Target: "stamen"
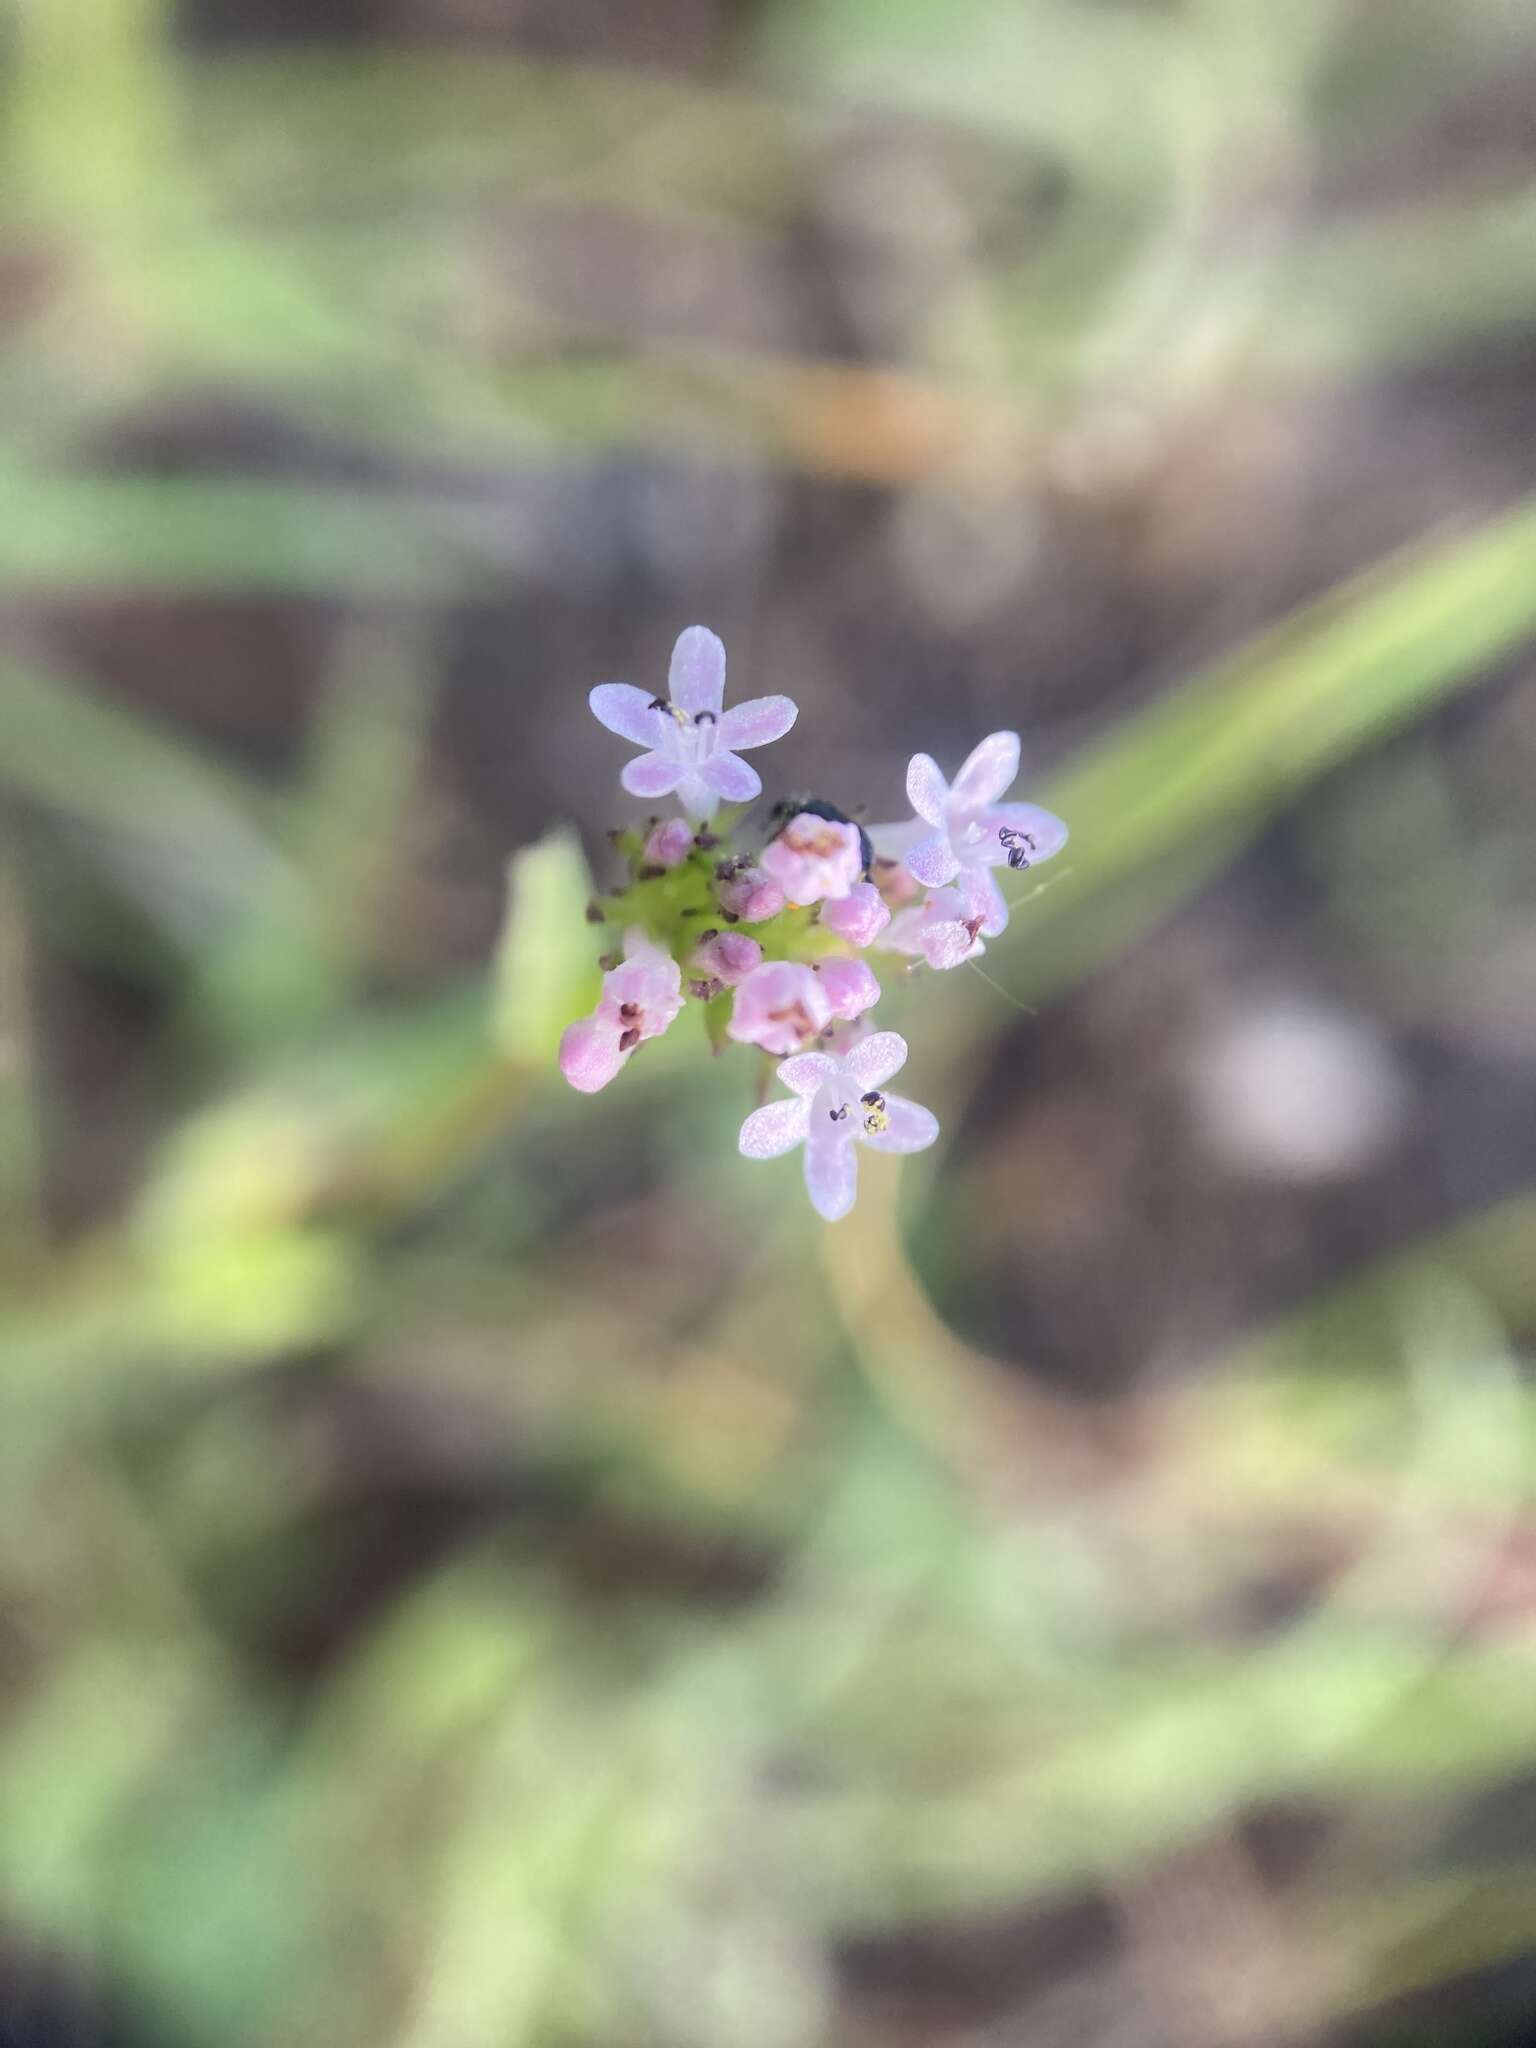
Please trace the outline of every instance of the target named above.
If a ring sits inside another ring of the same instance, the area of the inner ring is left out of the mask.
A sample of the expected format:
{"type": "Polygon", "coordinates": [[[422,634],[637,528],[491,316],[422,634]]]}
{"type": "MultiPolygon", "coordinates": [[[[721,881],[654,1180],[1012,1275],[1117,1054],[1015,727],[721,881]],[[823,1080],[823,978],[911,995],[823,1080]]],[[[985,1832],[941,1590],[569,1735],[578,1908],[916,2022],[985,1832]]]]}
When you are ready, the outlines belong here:
{"type": "Polygon", "coordinates": [[[639,1006],[635,1001],[622,1002],[619,1009],[620,1018],[627,1023],[633,1021],[639,1014],[639,1006]]]}
{"type": "Polygon", "coordinates": [[[640,1041],[641,1034],[637,1027],[630,1027],[622,1033],[619,1039],[619,1049],[621,1053],[627,1053],[633,1050],[640,1041]]]}

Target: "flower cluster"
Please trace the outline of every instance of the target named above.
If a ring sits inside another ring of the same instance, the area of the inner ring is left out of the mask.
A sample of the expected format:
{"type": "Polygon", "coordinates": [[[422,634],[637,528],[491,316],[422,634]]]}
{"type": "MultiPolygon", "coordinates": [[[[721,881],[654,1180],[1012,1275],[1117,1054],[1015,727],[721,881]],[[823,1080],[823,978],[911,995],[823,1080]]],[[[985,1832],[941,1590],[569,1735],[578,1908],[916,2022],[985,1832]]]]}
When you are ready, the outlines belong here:
{"type": "Polygon", "coordinates": [[[897,1033],[873,1030],[870,1014],[882,991],[864,952],[889,952],[943,971],[977,957],[1010,917],[994,871],[1027,869],[1055,855],[1067,840],[1066,826],[1038,806],[1003,800],[1019,769],[1019,736],[1005,731],[982,740],[950,783],[925,753],[911,759],[906,786],[914,820],[867,829],[823,799],[797,796],[775,806],[755,835],[743,810],[762,794],[762,780],[741,754],[785,735],[798,715],[792,699],[774,694],[724,708],[725,648],[709,629],[692,625],[675,643],[665,697],[622,683],[593,689],[590,706],[603,726],[642,750],[620,774],[624,789],[642,799],[674,798],[682,812],[612,836],[629,869],[626,887],[592,906],[588,915],[622,935],[622,947],[602,955],[603,991],[595,1012],[567,1027],[558,1056],[565,1079],[587,1093],[606,1086],[646,1040],[665,1032],[690,1002],[700,1007],[714,1048],[734,1040],[779,1058],[777,1077],[791,1093],[754,1111],[741,1127],[740,1151],[760,1160],[803,1146],[806,1187],[818,1214],[835,1221],[854,1203],[858,1144],[889,1152],[920,1151],[938,1136],[934,1116],[884,1086],[908,1058],[897,1033]]]}

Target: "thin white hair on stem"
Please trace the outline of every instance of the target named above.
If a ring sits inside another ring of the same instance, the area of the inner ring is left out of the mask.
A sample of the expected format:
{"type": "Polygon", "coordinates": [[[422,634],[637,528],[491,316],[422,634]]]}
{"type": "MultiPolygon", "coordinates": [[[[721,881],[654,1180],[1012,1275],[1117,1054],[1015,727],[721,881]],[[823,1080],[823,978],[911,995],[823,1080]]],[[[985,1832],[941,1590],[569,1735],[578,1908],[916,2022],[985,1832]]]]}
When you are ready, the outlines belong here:
{"type": "Polygon", "coordinates": [[[1069,878],[1073,871],[1068,867],[1053,872],[1050,876],[1038,881],[1023,895],[1011,902],[1005,897],[1010,915],[1028,905],[1051,888],[1069,878]]]}
{"type": "MultiPolygon", "coordinates": [[[[975,960],[963,963],[990,987],[1023,1014],[1033,1017],[1038,1016],[1038,1011],[1015,996],[978,965],[975,960]]],[[[1010,915],[1029,904],[1058,882],[1066,879],[1072,871],[1067,867],[1043,880],[1038,881],[1020,898],[1008,904],[1010,915]]]]}
{"type": "Polygon", "coordinates": [[[983,970],[976,961],[970,960],[963,963],[990,987],[1013,1007],[1025,1015],[1032,1017],[1038,1016],[1038,1011],[1023,1002],[983,970]]]}

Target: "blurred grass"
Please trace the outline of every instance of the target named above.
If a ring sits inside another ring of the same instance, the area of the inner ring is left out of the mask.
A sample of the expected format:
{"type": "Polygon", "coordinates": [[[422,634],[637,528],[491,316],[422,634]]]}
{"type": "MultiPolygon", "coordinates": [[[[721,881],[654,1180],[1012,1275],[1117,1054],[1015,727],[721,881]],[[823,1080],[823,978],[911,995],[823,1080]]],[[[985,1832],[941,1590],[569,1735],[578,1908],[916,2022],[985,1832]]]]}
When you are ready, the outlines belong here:
{"type": "MultiPolygon", "coordinates": [[[[1325,1814],[1324,1846],[1273,1916],[1341,2011],[1530,1948],[1521,1869],[1364,1880],[1326,1852],[1361,1817],[1442,1807],[1529,1776],[1530,1605],[1488,1593],[1530,1539],[1529,1192],[1302,1308],[1182,1389],[1131,1401],[1136,1455],[1107,1455],[1083,1416],[948,1330],[912,1268],[890,1177],[827,1245],[731,1156],[738,1079],[671,1046],[602,1121],[550,1077],[552,1048],[590,973],[584,873],[569,835],[518,852],[498,979],[380,1004],[371,968],[389,897],[385,824],[412,806],[431,735],[430,641],[367,608],[475,604],[507,575],[496,482],[650,453],[901,491],[922,479],[1001,508],[1049,462],[1054,430],[1130,378],[1150,411],[1401,360],[1531,321],[1536,287],[1512,261],[1529,198],[1497,182],[1384,219],[1304,215],[1305,162],[1401,118],[1337,8],[770,7],[746,77],[716,89],[591,67],[406,53],[187,59],[163,5],[117,0],[97,11],[34,6],[13,17],[3,231],[47,283],[8,323],[0,578],[23,623],[0,656],[0,781],[14,814],[1,912],[5,1261],[0,1894],[19,1928],[132,1985],[164,2019],[153,2039],[465,2048],[643,2038],[730,2048],[838,2040],[841,1945],[1116,1887],[1273,1803],[1325,1814]],[[911,123],[961,151],[954,189],[1066,166],[1071,200],[1028,252],[968,240],[901,361],[830,361],[771,333],[724,336],[700,293],[649,332],[498,259],[505,206],[550,234],[595,209],[637,234],[721,233],[759,258],[792,231],[848,140],[911,123]],[[39,605],[213,592],[328,600],[346,624],[293,786],[280,791],[83,680],[36,626],[39,605]],[[48,1103],[30,979],[44,947],[156,981],[170,998],[149,1131],[128,1190],[71,1240],[46,1213],[48,1103]],[[237,394],[334,450],[442,465],[429,476],[262,475],[230,463],[166,474],[113,444],[144,407],[237,394]],[[1257,114],[1270,126],[1283,227],[1236,282],[1208,257],[1226,215],[1233,136],[1257,114]],[[372,1600],[346,1522],[394,1484],[407,1522],[452,1498],[448,1530],[372,1600]],[[1233,1625],[1246,1591],[1322,1548],[1328,1569],[1273,1629],[1233,1625]],[[36,880],[62,842],[111,912],[72,924],[36,880]],[[570,1162],[597,1183],[627,1177],[612,1217],[582,1213],[570,1162]],[[687,1591],[699,1558],[726,1558],[724,1591],[687,1591]]],[[[1528,648],[1536,630],[1536,508],[1527,502],[1411,548],[1122,716],[1038,793],[1073,824],[1069,856],[987,965],[1014,998],[1054,998],[1139,945],[1306,791],[1528,648]]],[[[955,1111],[1011,1017],[959,975],[895,997],[939,1050],[955,1111]]],[[[1416,9],[1381,61],[1433,98],[1525,32],[1482,5],[1449,26],[1416,9]],[[1416,35],[1447,54],[1431,88],[1416,35]]]]}

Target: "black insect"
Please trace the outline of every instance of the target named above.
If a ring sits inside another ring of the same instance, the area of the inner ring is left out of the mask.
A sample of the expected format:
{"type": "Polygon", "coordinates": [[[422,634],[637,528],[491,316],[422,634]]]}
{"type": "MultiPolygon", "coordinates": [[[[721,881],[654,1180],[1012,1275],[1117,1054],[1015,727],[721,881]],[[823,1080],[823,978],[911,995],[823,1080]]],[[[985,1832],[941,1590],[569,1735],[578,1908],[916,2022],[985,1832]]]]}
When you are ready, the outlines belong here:
{"type": "Polygon", "coordinates": [[[1033,835],[1021,829],[1001,828],[998,834],[1000,842],[1007,851],[1007,865],[1015,871],[1027,870],[1031,864],[1030,857],[1037,849],[1037,842],[1033,835]]]}
{"type": "Polygon", "coordinates": [[[859,835],[862,872],[867,879],[874,860],[874,850],[868,833],[859,821],[828,801],[811,795],[793,795],[774,805],[769,815],[767,839],[771,839],[796,816],[807,813],[830,822],[854,826],[859,835]]]}

